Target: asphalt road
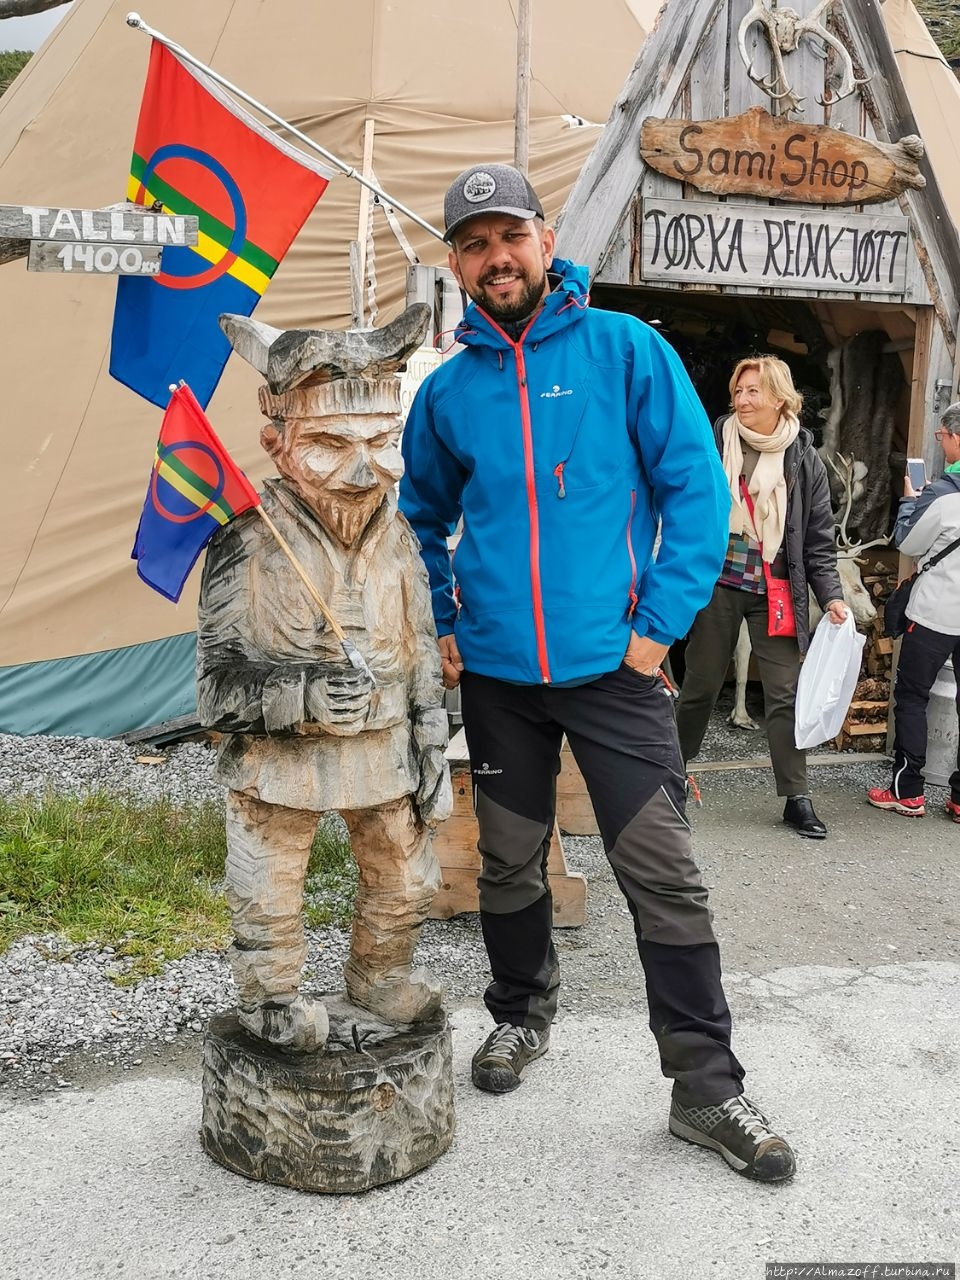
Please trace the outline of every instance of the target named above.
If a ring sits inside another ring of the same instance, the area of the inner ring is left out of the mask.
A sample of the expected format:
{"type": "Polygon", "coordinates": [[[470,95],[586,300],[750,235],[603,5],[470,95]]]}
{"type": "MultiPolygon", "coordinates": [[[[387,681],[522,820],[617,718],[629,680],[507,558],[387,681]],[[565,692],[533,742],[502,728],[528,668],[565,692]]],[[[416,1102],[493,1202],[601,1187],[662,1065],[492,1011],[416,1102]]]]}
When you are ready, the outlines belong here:
{"type": "MultiPolygon", "coordinates": [[[[451,1003],[458,1133],[448,1154],[410,1180],[354,1197],[313,1196],[238,1178],[211,1162],[199,1148],[199,1041],[185,1041],[145,1067],[124,1074],[74,1063],[76,1087],[41,1097],[0,1102],[0,1275],[6,1280],[79,1280],[102,1276],[252,1280],[268,1275],[405,1280],[464,1277],[761,1280],[765,1262],[956,1262],[960,1244],[960,1147],[955,1136],[960,1060],[959,828],[934,809],[920,822],[878,813],[863,804],[862,787],[882,777],[882,765],[816,769],[811,778],[818,810],[831,828],[827,842],[804,841],[783,826],[769,771],[754,769],[703,777],[704,807],[693,815],[698,859],[711,890],[735,1026],[735,1047],[748,1069],[748,1090],[797,1148],[800,1173],[785,1187],[760,1187],[735,1175],[717,1157],[676,1141],[666,1131],[667,1094],[647,1028],[631,926],[595,840],[567,841],[570,863],[589,875],[588,924],[560,935],[565,994],[551,1049],[514,1095],[490,1099],[469,1084],[469,1056],[488,1025],[473,984],[459,984],[451,1003]]],[[[450,938],[476,941],[475,921],[450,924],[450,938]]]]}

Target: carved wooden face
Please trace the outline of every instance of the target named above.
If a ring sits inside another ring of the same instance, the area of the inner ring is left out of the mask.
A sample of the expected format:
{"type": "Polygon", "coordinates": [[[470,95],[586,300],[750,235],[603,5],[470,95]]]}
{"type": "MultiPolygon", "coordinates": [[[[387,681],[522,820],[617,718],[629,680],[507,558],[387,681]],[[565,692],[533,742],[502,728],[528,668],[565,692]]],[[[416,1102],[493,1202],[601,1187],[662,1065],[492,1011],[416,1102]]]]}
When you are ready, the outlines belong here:
{"type": "Polygon", "coordinates": [[[404,470],[398,444],[401,428],[400,418],[384,414],[340,414],[316,418],[288,419],[270,451],[279,472],[289,482],[330,533],[346,546],[356,541],[404,470]]]}

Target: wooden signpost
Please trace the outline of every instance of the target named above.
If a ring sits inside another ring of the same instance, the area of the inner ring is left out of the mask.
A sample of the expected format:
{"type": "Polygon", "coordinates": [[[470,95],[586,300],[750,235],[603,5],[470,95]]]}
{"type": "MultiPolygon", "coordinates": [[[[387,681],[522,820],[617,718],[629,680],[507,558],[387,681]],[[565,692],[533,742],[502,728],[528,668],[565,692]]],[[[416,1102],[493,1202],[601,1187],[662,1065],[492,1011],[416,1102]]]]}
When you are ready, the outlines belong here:
{"type": "Polygon", "coordinates": [[[157,275],[161,268],[163,246],[191,246],[198,242],[198,217],[153,211],[128,203],[100,209],[0,205],[0,263],[25,256],[30,271],[98,274],[157,275]]]}
{"type": "Polygon", "coordinates": [[[905,291],[910,222],[904,217],[847,213],[791,212],[781,208],[645,198],[642,203],[641,279],[684,283],[731,284],[791,291],[802,290],[901,294],[905,291]]]}
{"type": "Polygon", "coordinates": [[[755,107],[736,117],[716,120],[665,119],[649,116],[642,123],[640,152],[644,162],[656,171],[701,190],[720,195],[739,194],[799,202],[838,205],[889,201],[909,187],[921,189],[926,183],[917,166],[924,150],[922,141],[911,134],[893,145],[874,142],[824,126],[801,125],[755,107]]]}

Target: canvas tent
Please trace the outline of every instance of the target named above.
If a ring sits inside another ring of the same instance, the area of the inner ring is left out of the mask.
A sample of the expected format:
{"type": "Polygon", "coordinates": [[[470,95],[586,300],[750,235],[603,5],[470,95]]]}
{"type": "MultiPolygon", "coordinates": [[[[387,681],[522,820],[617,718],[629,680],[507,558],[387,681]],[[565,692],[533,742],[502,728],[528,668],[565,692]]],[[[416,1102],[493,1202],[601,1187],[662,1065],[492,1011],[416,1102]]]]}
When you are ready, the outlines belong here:
{"type": "MultiPolygon", "coordinates": [[[[198,573],[175,607],[139,582],[129,556],[161,416],[106,373],[115,284],[111,279],[27,273],[21,260],[0,267],[3,468],[0,472],[0,731],[107,736],[177,717],[193,709],[193,641],[198,573]]],[[[516,15],[510,0],[490,0],[481,10],[434,0],[328,0],[321,7],[306,0],[145,0],[141,16],[354,166],[368,169],[385,189],[437,226],[443,190],[472,159],[510,160],[513,145],[516,15]]],[[[0,203],[92,207],[122,200],[149,43],[124,24],[131,0],[79,0],[0,102],[0,203]]],[[[567,126],[565,114],[603,122],[658,8],[657,0],[550,0],[534,12],[530,140],[531,174],[551,219],[557,213],[597,132],[567,126]]],[[[333,181],[275,276],[255,315],[276,326],[345,326],[351,318],[347,244],[358,236],[364,190],[345,177],[333,181]]],[[[233,455],[256,482],[270,469],[258,446],[257,374],[234,357],[207,412],[233,455]]],[[[381,323],[403,306],[407,259],[379,208],[370,211],[373,251],[367,261],[381,323]]],[[[427,265],[445,262],[443,246],[415,226],[400,220],[414,252],[427,265]]]]}

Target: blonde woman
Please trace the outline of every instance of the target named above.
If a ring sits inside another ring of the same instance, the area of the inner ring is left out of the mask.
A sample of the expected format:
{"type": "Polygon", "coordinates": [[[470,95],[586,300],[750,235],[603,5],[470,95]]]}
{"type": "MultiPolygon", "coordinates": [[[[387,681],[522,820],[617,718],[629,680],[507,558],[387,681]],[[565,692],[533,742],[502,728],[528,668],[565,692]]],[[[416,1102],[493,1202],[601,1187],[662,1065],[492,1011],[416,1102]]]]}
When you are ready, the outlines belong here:
{"type": "Polygon", "coordinates": [[[814,447],[812,434],[798,422],[803,399],[793,383],[789,367],[777,357],[765,355],[739,361],[730,380],[732,414],[717,420],[713,429],[731,494],[730,532],[726,560],[711,600],[695,619],[686,652],[686,673],[677,707],[678,729],[683,759],[696,757],[737,642],[741,621],[746,619],[764,693],[766,728],[778,793],[786,800],[782,819],[804,837],[822,839],[828,834],[808,795],[805,756],[794,742],[794,706],[801,657],[809,642],[808,585],[832,622],[839,624],[847,616],[836,565],[833,516],[825,467],[814,447]]]}

